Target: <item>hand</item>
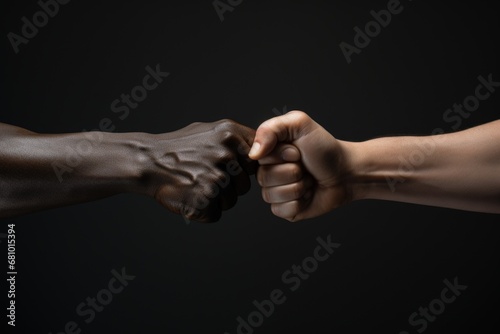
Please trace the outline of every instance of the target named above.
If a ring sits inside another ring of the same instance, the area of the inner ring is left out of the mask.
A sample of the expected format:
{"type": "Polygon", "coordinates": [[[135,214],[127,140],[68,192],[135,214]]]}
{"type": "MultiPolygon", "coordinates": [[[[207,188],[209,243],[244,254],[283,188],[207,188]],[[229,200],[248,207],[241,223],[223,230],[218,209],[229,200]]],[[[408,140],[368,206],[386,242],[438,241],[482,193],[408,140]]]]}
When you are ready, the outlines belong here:
{"type": "Polygon", "coordinates": [[[212,222],[220,219],[222,209],[226,210],[234,206],[238,196],[247,192],[250,187],[249,173],[254,175],[257,163],[251,160],[247,156],[252,143],[255,131],[230,120],[223,120],[213,123],[194,123],[184,128],[170,133],[155,135],[148,142],[147,148],[143,149],[146,153],[147,171],[144,175],[145,192],[154,198],[165,207],[172,212],[184,215],[187,219],[205,222],[212,222]]]}
{"type": "Polygon", "coordinates": [[[352,191],[348,181],[351,168],[345,146],[347,143],[337,140],[329,133],[302,111],[292,111],[284,115],[273,118],[261,124],[257,130],[252,149],[249,155],[252,159],[258,160],[260,165],[257,174],[257,179],[262,188],[263,199],[271,205],[272,212],[277,216],[292,221],[296,221],[321,215],[351,201],[352,197],[352,191]]]}

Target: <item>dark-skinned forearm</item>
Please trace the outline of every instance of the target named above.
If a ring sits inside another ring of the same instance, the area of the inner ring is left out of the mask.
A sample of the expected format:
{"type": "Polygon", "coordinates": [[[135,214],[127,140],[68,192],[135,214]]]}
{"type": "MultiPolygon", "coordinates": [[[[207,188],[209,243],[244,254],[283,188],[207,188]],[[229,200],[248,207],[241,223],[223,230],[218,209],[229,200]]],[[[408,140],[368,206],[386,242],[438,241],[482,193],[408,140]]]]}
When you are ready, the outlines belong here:
{"type": "Polygon", "coordinates": [[[150,135],[135,133],[106,133],[98,132],[50,135],[37,134],[14,126],[0,124],[0,218],[10,217],[40,210],[95,200],[120,193],[141,191],[141,178],[144,174],[141,162],[145,159],[142,148],[144,140],[150,135]]]}

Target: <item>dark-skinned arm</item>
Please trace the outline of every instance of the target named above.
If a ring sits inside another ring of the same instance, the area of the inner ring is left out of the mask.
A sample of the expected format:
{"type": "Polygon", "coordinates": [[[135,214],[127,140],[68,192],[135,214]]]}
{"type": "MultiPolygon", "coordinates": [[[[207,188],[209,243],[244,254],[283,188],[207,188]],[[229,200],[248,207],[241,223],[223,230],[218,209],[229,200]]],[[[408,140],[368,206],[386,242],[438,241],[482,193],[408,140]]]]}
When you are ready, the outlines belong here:
{"type": "Polygon", "coordinates": [[[41,210],[96,200],[122,193],[137,193],[152,197],[172,212],[185,215],[188,219],[206,222],[219,220],[222,211],[236,204],[237,196],[249,191],[250,183],[248,175],[255,171],[255,163],[245,158],[253,139],[254,131],[228,119],[212,123],[194,123],[182,129],[165,134],[92,132],[63,134],[38,134],[19,127],[0,123],[0,218],[12,217],[41,210]]]}

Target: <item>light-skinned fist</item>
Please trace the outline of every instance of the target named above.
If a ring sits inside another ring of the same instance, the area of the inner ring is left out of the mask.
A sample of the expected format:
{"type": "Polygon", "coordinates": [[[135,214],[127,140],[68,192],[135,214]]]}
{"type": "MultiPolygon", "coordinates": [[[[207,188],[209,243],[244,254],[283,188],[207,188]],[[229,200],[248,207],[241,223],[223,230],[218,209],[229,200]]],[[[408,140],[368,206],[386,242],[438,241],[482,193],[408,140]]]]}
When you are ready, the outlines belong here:
{"type": "Polygon", "coordinates": [[[321,215],[351,201],[352,193],[348,182],[350,170],[349,161],[344,142],[337,140],[327,131],[302,111],[291,111],[286,114],[270,119],[261,124],[257,130],[253,145],[249,155],[251,159],[258,160],[260,166],[257,173],[257,179],[262,189],[262,196],[265,202],[270,203],[272,212],[277,216],[292,221],[297,221],[321,215]]]}

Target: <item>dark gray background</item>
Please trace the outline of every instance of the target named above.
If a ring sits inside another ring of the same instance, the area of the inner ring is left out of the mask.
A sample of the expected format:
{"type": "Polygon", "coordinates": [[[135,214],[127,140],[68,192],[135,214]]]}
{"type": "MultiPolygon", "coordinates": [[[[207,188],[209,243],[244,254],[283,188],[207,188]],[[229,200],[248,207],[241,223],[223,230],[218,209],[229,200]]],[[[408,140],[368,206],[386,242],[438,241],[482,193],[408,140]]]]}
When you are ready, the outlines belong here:
{"type": "MultiPolygon", "coordinates": [[[[253,128],[274,115],[273,108],[303,109],[339,139],[356,141],[396,134],[430,134],[437,126],[451,133],[451,126],[442,119],[444,111],[474,92],[479,74],[500,79],[498,41],[499,11],[487,4],[471,1],[447,5],[426,1],[401,1],[405,9],[348,65],[338,45],[343,41],[353,44],[354,28],[371,21],[370,11],[385,9],[388,1],[244,1],[220,21],[211,1],[69,2],[16,56],[6,36],[9,31],[19,33],[23,16],[31,17],[40,8],[33,0],[14,5],[12,1],[1,4],[2,49],[0,121],[45,133],[75,132],[96,127],[101,118],[112,117],[118,132],[136,131],[157,133],[172,131],[193,122],[230,118],[253,128]],[[110,103],[142,81],[145,66],[158,64],[172,74],[121,122],[110,110],[110,103]]],[[[417,333],[408,323],[408,316],[440,295],[444,280],[456,278],[469,288],[428,327],[425,333],[479,333],[498,322],[499,216],[381,201],[366,201],[353,204],[316,219],[293,224],[273,216],[253,178],[253,189],[215,224],[185,223],[181,217],[171,214],[146,197],[127,195],[2,221],[0,233],[7,233],[7,223],[16,223],[18,260],[17,333],[59,333],[68,321],[75,320],[84,333],[225,333],[236,333],[236,318],[253,312],[252,300],[264,300],[275,287],[285,290],[288,300],[254,333],[398,333],[403,330],[417,333]],[[283,272],[312,254],[318,236],[329,236],[343,246],[292,294],[280,280],[283,272]],[[124,267],[136,278],[88,325],[74,312],[77,305],[107,286],[112,270],[124,267]]],[[[498,91],[462,124],[461,130],[498,118],[500,102],[498,91]]],[[[0,247],[6,258],[5,242],[0,247]]]]}

